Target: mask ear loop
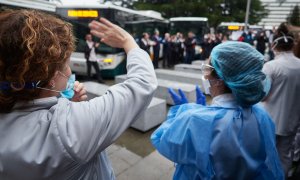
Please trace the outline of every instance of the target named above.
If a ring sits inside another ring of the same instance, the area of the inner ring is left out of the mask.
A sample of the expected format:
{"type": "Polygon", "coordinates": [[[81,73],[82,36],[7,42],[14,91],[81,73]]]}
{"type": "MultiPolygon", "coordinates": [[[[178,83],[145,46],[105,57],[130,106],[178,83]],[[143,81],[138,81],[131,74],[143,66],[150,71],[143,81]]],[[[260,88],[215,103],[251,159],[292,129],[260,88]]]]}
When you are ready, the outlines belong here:
{"type": "Polygon", "coordinates": [[[287,37],[286,36],[282,31],[281,33],[283,36],[284,42],[287,43],[288,41],[287,37]]]}
{"type": "Polygon", "coordinates": [[[59,91],[51,89],[40,87],[39,85],[41,81],[39,81],[37,82],[35,87],[38,89],[46,90],[60,93],[62,91],[59,91]]]}
{"type": "Polygon", "coordinates": [[[275,47],[278,45],[278,40],[276,39],[273,43],[272,47],[271,47],[274,52],[275,47]]]}

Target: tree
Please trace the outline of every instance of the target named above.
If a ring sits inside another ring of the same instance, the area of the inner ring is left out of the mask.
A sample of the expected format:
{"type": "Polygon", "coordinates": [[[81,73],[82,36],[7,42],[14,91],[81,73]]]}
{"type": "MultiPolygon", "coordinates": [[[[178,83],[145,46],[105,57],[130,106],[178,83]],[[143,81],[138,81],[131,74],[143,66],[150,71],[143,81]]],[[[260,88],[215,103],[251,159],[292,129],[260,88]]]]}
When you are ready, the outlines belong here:
{"type": "Polygon", "coordinates": [[[110,2],[115,5],[120,6],[127,8],[133,8],[134,1],[135,2],[138,0],[98,0],[98,2],[102,4],[106,2],[110,2]]]}
{"type": "MultiPolygon", "coordinates": [[[[141,10],[145,10],[149,9],[154,10],[161,12],[164,17],[167,18],[179,16],[188,16],[203,17],[207,17],[211,26],[215,27],[221,22],[244,22],[247,0],[154,0],[140,0],[134,3],[134,8],[141,10]]],[[[262,5],[260,0],[252,0],[250,14],[249,23],[252,24],[258,23],[267,13],[262,5]]]]}
{"type": "Polygon", "coordinates": [[[296,26],[300,26],[300,10],[298,5],[296,5],[291,12],[287,19],[288,23],[290,23],[292,25],[296,26]]]}

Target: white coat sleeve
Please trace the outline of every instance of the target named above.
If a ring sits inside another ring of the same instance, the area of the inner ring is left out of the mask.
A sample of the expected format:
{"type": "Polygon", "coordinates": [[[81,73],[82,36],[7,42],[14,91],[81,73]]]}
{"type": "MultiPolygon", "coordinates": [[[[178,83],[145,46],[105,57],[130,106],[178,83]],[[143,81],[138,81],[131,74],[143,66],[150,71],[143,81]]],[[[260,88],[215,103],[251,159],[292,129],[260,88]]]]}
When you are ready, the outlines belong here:
{"type": "Polygon", "coordinates": [[[53,115],[57,117],[57,126],[59,137],[66,150],[71,156],[77,160],[85,162],[89,161],[94,156],[102,151],[116,140],[138,117],[147,107],[149,104],[157,87],[157,80],[153,66],[149,56],[146,52],[138,48],[135,48],[128,53],[127,61],[128,79],[122,83],[111,86],[105,95],[93,99],[87,102],[74,103],[62,98],[60,98],[56,111],[53,115]]]}

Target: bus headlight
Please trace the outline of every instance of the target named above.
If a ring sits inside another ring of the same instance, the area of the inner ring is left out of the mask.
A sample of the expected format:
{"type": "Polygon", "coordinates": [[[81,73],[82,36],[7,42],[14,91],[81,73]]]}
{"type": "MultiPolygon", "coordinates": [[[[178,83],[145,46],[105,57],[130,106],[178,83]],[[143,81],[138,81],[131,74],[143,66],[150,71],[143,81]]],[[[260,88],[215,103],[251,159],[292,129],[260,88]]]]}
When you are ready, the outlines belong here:
{"type": "Polygon", "coordinates": [[[113,59],[111,58],[106,58],[102,61],[105,63],[110,64],[113,62],[113,59]]]}
{"type": "Polygon", "coordinates": [[[195,54],[201,54],[203,50],[201,46],[197,45],[195,47],[195,54]]]}

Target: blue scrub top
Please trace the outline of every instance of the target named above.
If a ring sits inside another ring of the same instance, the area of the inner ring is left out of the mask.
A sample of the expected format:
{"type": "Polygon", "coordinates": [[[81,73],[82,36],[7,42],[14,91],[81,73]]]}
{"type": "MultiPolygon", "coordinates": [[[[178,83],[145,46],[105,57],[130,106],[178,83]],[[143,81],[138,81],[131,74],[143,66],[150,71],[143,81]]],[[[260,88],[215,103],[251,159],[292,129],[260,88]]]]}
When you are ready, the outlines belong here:
{"type": "Polygon", "coordinates": [[[211,106],[204,106],[196,104],[184,104],[180,106],[175,106],[170,109],[167,120],[152,134],[151,139],[153,144],[159,152],[167,158],[176,163],[176,170],[173,179],[177,180],[212,179],[273,179],[284,179],[284,175],[279,160],[275,145],[275,129],[272,120],[262,107],[255,105],[249,108],[242,108],[237,104],[232,95],[221,95],[218,102],[211,106]]]}

